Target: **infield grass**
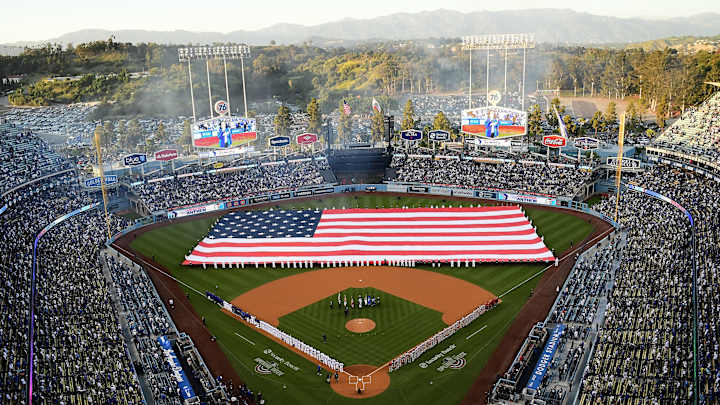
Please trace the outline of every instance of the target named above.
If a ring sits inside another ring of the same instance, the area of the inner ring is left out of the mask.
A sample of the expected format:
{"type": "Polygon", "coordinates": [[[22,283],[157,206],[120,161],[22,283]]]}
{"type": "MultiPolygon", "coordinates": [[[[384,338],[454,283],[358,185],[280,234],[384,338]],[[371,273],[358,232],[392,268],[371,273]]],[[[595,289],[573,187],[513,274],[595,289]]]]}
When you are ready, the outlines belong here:
{"type": "MultiPolygon", "coordinates": [[[[391,374],[391,386],[377,397],[362,400],[363,404],[456,404],[460,402],[536,285],[538,276],[503,297],[503,303],[422,356],[416,361],[391,374]],[[456,345],[449,355],[464,352],[467,365],[461,370],[436,371],[437,363],[423,369],[419,365],[451,345],[456,345]]],[[[334,393],[315,372],[316,365],[224,314],[202,295],[192,293],[186,286],[182,286],[198,314],[206,318],[206,324],[239,374],[254,391],[261,391],[270,404],[357,404],[357,400],[342,397],[334,393]],[[286,374],[282,376],[256,374],[254,359],[259,357],[271,361],[264,351],[268,349],[288,360],[301,369],[297,371],[281,367],[286,374]]],[[[228,301],[245,292],[273,280],[311,270],[305,269],[206,269],[182,266],[183,257],[207,234],[216,218],[206,218],[183,223],[176,223],[144,233],[131,243],[131,247],[169,269],[175,277],[200,292],[211,291],[228,301]]],[[[457,277],[478,285],[497,295],[503,294],[544,268],[545,264],[483,264],[477,267],[460,268],[420,266],[425,269],[457,277]]],[[[478,205],[474,202],[408,196],[398,197],[382,193],[329,197],[317,200],[291,201],[273,206],[282,209],[363,207],[374,208],[478,205]]],[[[527,208],[526,212],[549,248],[561,252],[585,238],[591,231],[591,225],[582,219],[566,213],[539,208],[527,208]]],[[[321,340],[322,329],[337,330],[337,319],[319,320],[322,310],[329,311],[329,298],[281,318],[281,329],[288,328],[291,334],[301,334],[313,345],[313,339],[321,340]]],[[[337,358],[349,365],[348,358],[360,363],[381,364],[384,357],[373,353],[391,353],[399,347],[389,337],[366,344],[339,345],[337,358]]],[[[428,324],[410,322],[402,333],[411,333],[419,342],[444,327],[437,312],[429,310],[422,317],[428,324]],[[438,320],[437,329],[430,331],[434,319],[438,320]]],[[[391,306],[381,291],[383,308],[391,306]]],[[[413,316],[410,308],[404,308],[405,316],[413,316]]],[[[401,339],[412,339],[408,334],[401,339]]]]}

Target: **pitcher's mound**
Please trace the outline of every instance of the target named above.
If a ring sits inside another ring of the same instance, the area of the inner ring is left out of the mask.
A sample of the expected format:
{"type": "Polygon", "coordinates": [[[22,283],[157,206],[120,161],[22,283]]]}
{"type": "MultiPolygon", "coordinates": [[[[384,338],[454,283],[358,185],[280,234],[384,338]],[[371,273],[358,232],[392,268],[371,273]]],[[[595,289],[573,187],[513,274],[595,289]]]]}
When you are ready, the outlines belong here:
{"type": "Polygon", "coordinates": [[[372,330],[377,326],[373,320],[365,318],[356,318],[348,321],[345,325],[346,329],[352,332],[357,333],[364,333],[372,330]]]}
{"type": "Polygon", "coordinates": [[[387,365],[378,370],[376,366],[366,365],[353,365],[345,367],[345,373],[341,373],[338,383],[332,378],[331,388],[337,393],[343,396],[357,399],[368,398],[378,395],[385,391],[390,386],[390,378],[387,365]],[[356,392],[359,387],[361,389],[361,393],[356,392]]]}

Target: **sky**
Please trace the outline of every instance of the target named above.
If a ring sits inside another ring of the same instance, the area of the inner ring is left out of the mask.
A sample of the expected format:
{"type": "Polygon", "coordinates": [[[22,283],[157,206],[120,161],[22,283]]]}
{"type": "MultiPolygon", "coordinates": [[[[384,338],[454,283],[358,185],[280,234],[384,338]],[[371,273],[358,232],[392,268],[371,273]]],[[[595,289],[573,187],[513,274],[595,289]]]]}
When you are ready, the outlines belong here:
{"type": "Polygon", "coordinates": [[[687,16],[707,12],[720,13],[720,0],[583,0],[547,0],[543,1],[523,0],[484,1],[480,0],[444,0],[440,2],[428,0],[364,0],[354,1],[332,0],[227,0],[214,4],[199,1],[177,0],[117,0],[113,1],[81,0],[60,1],[54,0],[35,0],[31,1],[11,1],[2,5],[3,21],[0,25],[0,44],[21,41],[37,41],[55,38],[65,33],[85,29],[97,29],[118,30],[124,29],[209,31],[224,32],[239,30],[254,30],[267,27],[277,23],[312,25],[335,21],[345,18],[364,19],[401,12],[414,12],[435,10],[441,8],[466,12],[488,10],[492,11],[537,8],[561,8],[594,14],[623,17],[663,18],[687,16]]]}

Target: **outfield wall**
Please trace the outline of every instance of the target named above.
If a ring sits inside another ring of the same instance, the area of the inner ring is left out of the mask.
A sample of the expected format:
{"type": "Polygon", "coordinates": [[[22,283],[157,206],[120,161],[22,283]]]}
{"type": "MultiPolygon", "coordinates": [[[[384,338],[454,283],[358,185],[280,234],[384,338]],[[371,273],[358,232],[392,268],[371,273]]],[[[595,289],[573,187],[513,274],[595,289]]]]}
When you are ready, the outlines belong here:
{"type": "Polygon", "coordinates": [[[293,190],[283,190],[270,192],[248,197],[216,200],[173,208],[162,211],[154,212],[152,216],[139,219],[133,225],[113,236],[107,243],[108,245],[127,233],[147,225],[168,220],[234,209],[279,201],[286,201],[300,198],[357,192],[384,192],[466,198],[496,201],[502,203],[509,203],[526,204],[567,209],[588,214],[601,219],[617,228],[617,224],[610,218],[589,208],[586,203],[578,202],[566,197],[559,197],[542,194],[522,193],[517,191],[496,189],[478,189],[458,186],[442,185],[428,185],[421,183],[401,183],[390,182],[382,184],[322,185],[301,187],[293,190]]]}

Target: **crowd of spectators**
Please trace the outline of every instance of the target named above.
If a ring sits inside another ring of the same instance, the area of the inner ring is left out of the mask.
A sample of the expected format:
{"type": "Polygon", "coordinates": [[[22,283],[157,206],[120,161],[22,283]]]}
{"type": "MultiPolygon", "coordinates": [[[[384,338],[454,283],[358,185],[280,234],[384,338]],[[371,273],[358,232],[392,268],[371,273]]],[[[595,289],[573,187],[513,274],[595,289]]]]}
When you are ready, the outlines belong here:
{"type": "MultiPolygon", "coordinates": [[[[599,333],[594,353],[586,371],[579,404],[616,403],[621,401],[640,400],[646,403],[691,403],[693,396],[693,311],[692,304],[693,242],[689,219],[672,205],[636,192],[625,192],[620,201],[620,222],[627,232],[627,244],[610,297],[604,324],[599,333]]],[[[701,403],[716,403],[720,398],[720,365],[718,361],[718,340],[717,315],[720,309],[718,290],[720,283],[718,245],[717,197],[720,185],[700,175],[658,164],[651,170],[635,178],[633,182],[666,196],[692,211],[695,224],[699,311],[698,316],[698,370],[701,403]]],[[[600,204],[598,209],[608,214],[614,211],[614,198],[600,204]]]]}
{"type": "Polygon", "coordinates": [[[303,186],[324,184],[326,181],[322,173],[330,168],[326,160],[312,160],[286,162],[282,161],[274,164],[257,165],[253,167],[217,174],[206,173],[150,183],[144,183],[135,187],[134,191],[145,204],[150,212],[185,205],[227,198],[259,195],[269,191],[293,189],[303,186]]]}
{"type": "Polygon", "coordinates": [[[685,153],[702,157],[712,162],[720,162],[720,91],[699,106],[687,108],[681,118],[676,121],[661,135],[654,142],[655,146],[664,147],[685,153]]]}
{"type": "Polygon", "coordinates": [[[575,196],[579,190],[591,177],[591,173],[576,168],[544,164],[525,164],[516,162],[504,163],[492,163],[473,160],[443,159],[434,159],[430,156],[424,157],[412,157],[405,155],[394,155],[390,166],[396,171],[396,181],[403,182],[415,182],[438,185],[449,185],[488,189],[498,189],[521,192],[528,192],[560,196],[575,196]]]}
{"type": "Polygon", "coordinates": [[[48,146],[46,142],[29,130],[21,128],[14,123],[1,120],[0,125],[0,193],[26,182],[48,174],[67,169],[72,166],[48,146]]]}

